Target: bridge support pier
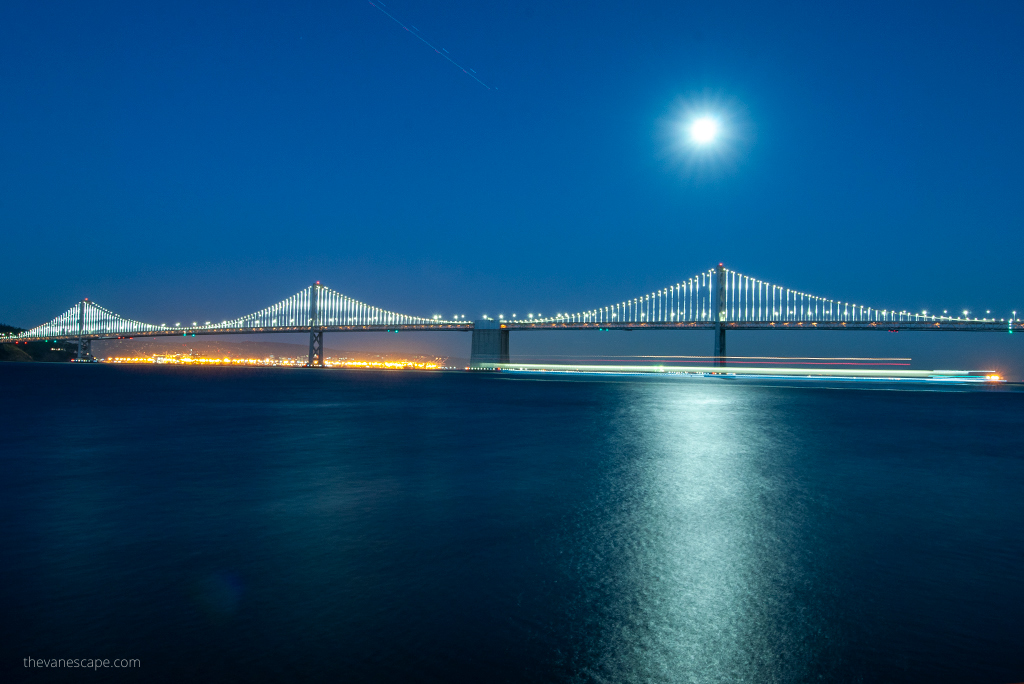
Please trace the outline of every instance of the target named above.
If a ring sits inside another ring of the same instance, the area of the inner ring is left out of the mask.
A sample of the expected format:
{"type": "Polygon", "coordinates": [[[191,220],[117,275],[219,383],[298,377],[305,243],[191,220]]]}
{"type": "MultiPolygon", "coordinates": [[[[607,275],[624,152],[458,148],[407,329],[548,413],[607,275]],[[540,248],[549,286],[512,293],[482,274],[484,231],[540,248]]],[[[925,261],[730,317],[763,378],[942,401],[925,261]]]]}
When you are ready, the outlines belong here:
{"type": "Polygon", "coordinates": [[[474,328],[472,332],[471,363],[471,368],[483,368],[482,364],[503,364],[509,362],[509,330],[502,327],[499,321],[491,320],[474,321],[474,328]]]}
{"type": "Polygon", "coordinates": [[[721,262],[716,269],[715,278],[716,300],[715,332],[714,353],[714,366],[721,367],[726,367],[726,331],[723,323],[728,320],[727,279],[726,270],[721,262]]]}
{"type": "Polygon", "coordinates": [[[321,286],[318,280],[310,289],[310,309],[309,313],[310,333],[309,353],[307,367],[325,367],[323,341],[323,332],[320,326],[320,310],[319,303],[321,286]]]}
{"type": "Polygon", "coordinates": [[[91,339],[78,338],[76,361],[91,361],[93,358],[91,352],[91,339]]]}
{"type": "Polygon", "coordinates": [[[714,334],[715,334],[714,349],[714,365],[717,367],[726,367],[726,330],[720,322],[716,322],[714,334]]]}
{"type": "Polygon", "coordinates": [[[324,367],[323,330],[312,329],[310,333],[310,337],[309,354],[307,367],[324,367]]]}

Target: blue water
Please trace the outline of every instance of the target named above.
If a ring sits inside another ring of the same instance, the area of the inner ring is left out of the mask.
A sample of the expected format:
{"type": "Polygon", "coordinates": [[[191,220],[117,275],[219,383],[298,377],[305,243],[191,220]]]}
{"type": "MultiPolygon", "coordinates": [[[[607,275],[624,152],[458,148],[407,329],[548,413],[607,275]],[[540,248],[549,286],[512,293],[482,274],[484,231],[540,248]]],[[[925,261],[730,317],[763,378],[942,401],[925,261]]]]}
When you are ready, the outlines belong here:
{"type": "Polygon", "coordinates": [[[3,445],[0,462],[0,673],[2,681],[333,681],[796,682],[810,681],[1003,682],[1024,681],[1024,392],[921,386],[778,384],[716,379],[530,377],[486,374],[0,364],[3,445]],[[139,658],[135,671],[42,671],[23,668],[23,658],[139,658]]]}

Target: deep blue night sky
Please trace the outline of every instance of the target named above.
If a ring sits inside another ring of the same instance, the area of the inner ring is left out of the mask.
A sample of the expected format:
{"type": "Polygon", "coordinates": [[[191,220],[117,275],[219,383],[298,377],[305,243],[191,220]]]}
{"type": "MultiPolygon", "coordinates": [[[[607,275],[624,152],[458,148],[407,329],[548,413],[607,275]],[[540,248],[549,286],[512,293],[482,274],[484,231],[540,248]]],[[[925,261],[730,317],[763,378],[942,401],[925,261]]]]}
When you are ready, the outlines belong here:
{"type": "Polygon", "coordinates": [[[148,321],[225,319],[277,302],[315,280],[375,305],[414,314],[555,312],[600,306],[668,285],[722,261],[735,270],[813,293],[883,307],[1009,312],[1024,305],[1018,270],[1023,250],[1024,4],[811,3],[769,7],[761,3],[559,3],[392,0],[386,7],[497,89],[487,90],[364,1],[171,3],[5,3],[0,9],[0,219],[4,289],[0,321],[27,326],[41,323],[85,296],[126,315],[148,321]],[[723,118],[730,136],[715,156],[695,164],[672,137],[682,113],[703,108],[723,118]]]}

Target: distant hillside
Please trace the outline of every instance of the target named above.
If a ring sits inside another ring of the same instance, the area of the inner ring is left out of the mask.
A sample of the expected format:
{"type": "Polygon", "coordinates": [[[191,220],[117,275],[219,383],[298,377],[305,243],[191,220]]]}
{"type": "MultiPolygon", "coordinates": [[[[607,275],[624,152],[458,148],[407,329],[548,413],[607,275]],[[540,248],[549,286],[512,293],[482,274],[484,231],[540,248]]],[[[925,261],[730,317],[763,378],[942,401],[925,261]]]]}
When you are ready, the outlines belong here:
{"type": "MultiPolygon", "coordinates": [[[[67,362],[74,358],[77,350],[73,344],[45,342],[27,342],[29,343],[9,344],[0,344],[0,361],[27,362],[31,361],[50,362],[67,362]]],[[[23,328],[8,325],[0,323],[0,332],[7,333],[17,333],[24,332],[23,328]]]]}
{"type": "MultiPolygon", "coordinates": [[[[9,345],[0,345],[0,361],[32,361],[33,359],[24,349],[10,343],[9,345]]],[[[0,323],[0,333],[19,333],[24,331],[24,329],[0,323]]]]}
{"type": "Polygon", "coordinates": [[[11,362],[30,362],[35,360],[27,352],[27,345],[0,344],[0,362],[6,361],[11,362]]]}

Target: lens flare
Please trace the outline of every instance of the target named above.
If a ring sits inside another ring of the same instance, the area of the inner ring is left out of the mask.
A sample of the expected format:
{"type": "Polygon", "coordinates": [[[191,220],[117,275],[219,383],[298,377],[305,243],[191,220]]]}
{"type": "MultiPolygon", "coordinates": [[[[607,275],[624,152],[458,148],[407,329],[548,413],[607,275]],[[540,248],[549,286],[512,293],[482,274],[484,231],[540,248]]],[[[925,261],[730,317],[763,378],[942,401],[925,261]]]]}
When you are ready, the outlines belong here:
{"type": "Polygon", "coordinates": [[[737,170],[753,141],[753,129],[748,111],[744,104],[735,98],[724,94],[707,91],[678,97],[657,121],[655,134],[662,144],[658,155],[666,161],[669,168],[680,173],[688,181],[700,185],[727,177],[737,170]]]}

